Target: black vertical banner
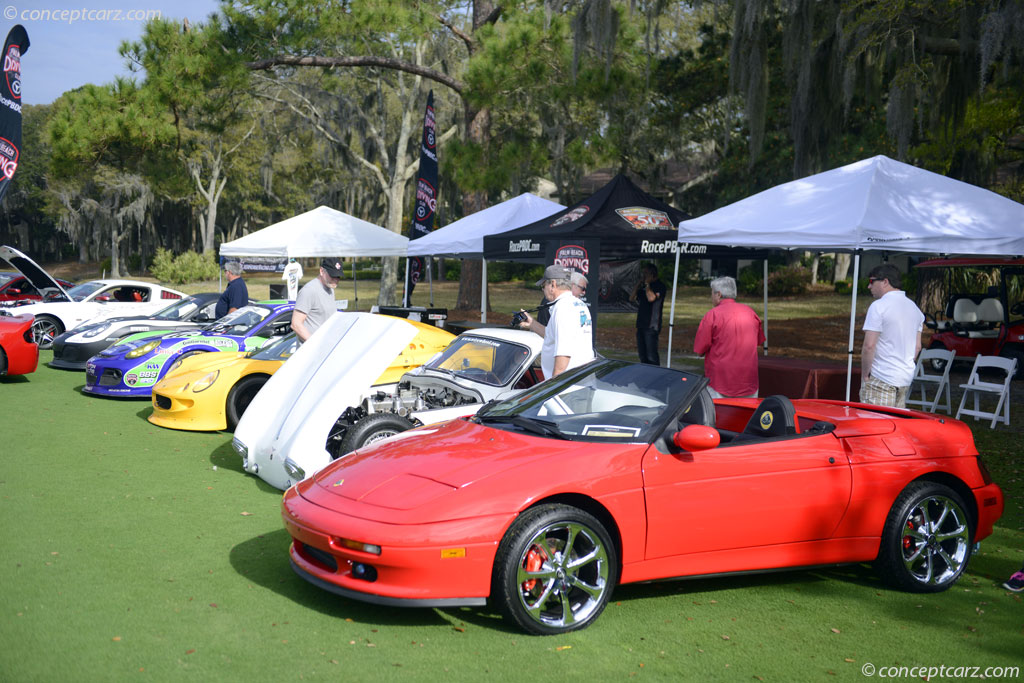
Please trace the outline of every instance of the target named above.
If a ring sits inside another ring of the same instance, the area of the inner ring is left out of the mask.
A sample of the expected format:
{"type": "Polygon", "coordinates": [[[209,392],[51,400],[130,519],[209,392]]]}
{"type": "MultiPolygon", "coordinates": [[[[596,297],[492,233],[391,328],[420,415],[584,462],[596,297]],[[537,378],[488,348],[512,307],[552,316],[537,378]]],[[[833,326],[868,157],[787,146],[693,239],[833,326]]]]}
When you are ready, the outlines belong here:
{"type": "Polygon", "coordinates": [[[30,43],[25,29],[20,25],[15,25],[9,32],[3,50],[3,76],[0,80],[0,199],[2,199],[18,166],[22,139],[21,68],[21,57],[27,52],[30,43]]]}
{"type": "Polygon", "coordinates": [[[582,299],[589,306],[596,336],[596,328],[600,286],[600,240],[594,239],[567,238],[550,240],[546,244],[546,264],[555,265],[560,265],[571,271],[579,272],[587,278],[588,284],[586,292],[582,299]]]}
{"type": "MultiPolygon", "coordinates": [[[[433,90],[429,92],[425,111],[419,170],[416,186],[416,196],[413,216],[408,239],[413,240],[426,235],[432,231],[437,203],[437,187],[438,165],[436,142],[435,117],[433,103],[433,90]]],[[[410,306],[412,292],[425,271],[427,260],[423,257],[409,257],[407,261],[407,266],[404,306],[410,306]]]]}

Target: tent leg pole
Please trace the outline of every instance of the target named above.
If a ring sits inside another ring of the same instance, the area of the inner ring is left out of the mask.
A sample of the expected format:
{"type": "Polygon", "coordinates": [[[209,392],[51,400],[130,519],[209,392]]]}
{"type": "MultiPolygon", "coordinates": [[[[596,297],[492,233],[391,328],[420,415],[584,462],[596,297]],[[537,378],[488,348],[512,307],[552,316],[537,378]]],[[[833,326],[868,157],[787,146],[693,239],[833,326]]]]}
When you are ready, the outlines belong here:
{"type": "Polygon", "coordinates": [[[482,269],[481,274],[481,322],[486,324],[487,320],[486,310],[487,292],[487,264],[486,259],[481,258],[482,269]]]}
{"type": "MultiPolygon", "coordinates": [[[[854,333],[856,313],[857,292],[859,279],[859,266],[860,256],[859,252],[855,252],[854,257],[854,272],[851,301],[847,367],[846,396],[846,401],[850,401],[852,377],[852,365],[854,350],[854,333]]],[[[862,375],[861,382],[865,379],[862,375]]]]}
{"type": "Polygon", "coordinates": [[[675,307],[677,294],[678,272],[680,257],[680,251],[677,247],[675,254],[675,261],[673,278],[672,297],[670,308],[668,344],[666,355],[666,367],[671,368],[671,360],[674,324],[675,307]]]}
{"type": "Polygon", "coordinates": [[[356,262],[357,264],[356,257],[353,257],[353,262],[352,271],[353,275],[354,297],[354,310],[358,312],[358,300],[357,279],[356,270],[357,272],[356,262]]]}
{"type": "Polygon", "coordinates": [[[410,281],[409,268],[410,259],[407,256],[403,291],[403,301],[402,306],[406,308],[410,305],[409,287],[408,286],[410,281]]]}
{"type": "Polygon", "coordinates": [[[763,330],[765,338],[765,342],[763,344],[763,355],[768,356],[768,284],[768,259],[766,258],[763,264],[763,309],[764,313],[763,330]]]}
{"type": "Polygon", "coordinates": [[[427,255],[426,259],[429,290],[429,303],[430,307],[434,307],[433,289],[432,284],[433,257],[427,255]]]}

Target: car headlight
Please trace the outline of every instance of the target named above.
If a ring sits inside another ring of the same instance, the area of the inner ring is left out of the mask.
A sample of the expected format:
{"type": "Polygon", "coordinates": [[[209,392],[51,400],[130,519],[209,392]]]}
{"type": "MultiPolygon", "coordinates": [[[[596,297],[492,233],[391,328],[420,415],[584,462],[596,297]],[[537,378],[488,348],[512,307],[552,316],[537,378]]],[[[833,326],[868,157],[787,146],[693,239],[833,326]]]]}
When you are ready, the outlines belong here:
{"type": "Polygon", "coordinates": [[[104,324],[95,327],[88,331],[83,334],[83,337],[88,338],[93,338],[98,336],[106,332],[111,326],[110,324],[104,324]]]}
{"type": "Polygon", "coordinates": [[[206,374],[192,384],[192,390],[195,394],[201,392],[207,389],[215,382],[219,375],[219,369],[206,374]]]}
{"type": "Polygon", "coordinates": [[[159,340],[153,340],[127,353],[125,357],[128,359],[134,359],[145,355],[153,351],[159,346],[160,342],[159,340]]]}
{"type": "Polygon", "coordinates": [[[284,463],[284,467],[286,471],[294,480],[299,481],[305,479],[305,473],[303,468],[301,467],[291,459],[287,458],[284,463]]]}

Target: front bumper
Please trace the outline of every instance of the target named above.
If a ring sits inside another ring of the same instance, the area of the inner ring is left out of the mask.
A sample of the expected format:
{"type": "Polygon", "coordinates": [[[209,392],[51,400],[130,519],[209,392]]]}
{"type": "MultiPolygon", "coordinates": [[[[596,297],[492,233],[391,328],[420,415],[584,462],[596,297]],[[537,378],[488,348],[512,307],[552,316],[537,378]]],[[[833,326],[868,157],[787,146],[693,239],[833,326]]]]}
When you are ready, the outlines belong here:
{"type": "Polygon", "coordinates": [[[172,429],[192,431],[221,431],[227,428],[224,396],[219,392],[210,393],[204,392],[197,394],[189,391],[187,386],[163,387],[157,386],[152,391],[153,412],[148,418],[149,422],[159,426],[172,429]]]}
{"type": "Polygon", "coordinates": [[[86,366],[86,382],[82,392],[99,396],[149,398],[153,388],[149,386],[132,388],[124,384],[124,371],[120,368],[101,363],[89,362],[86,366]]]}
{"type": "Polygon", "coordinates": [[[317,586],[346,597],[376,604],[425,607],[442,607],[485,604],[490,591],[492,568],[499,538],[507,523],[506,519],[490,518],[446,522],[433,525],[412,524],[405,526],[381,523],[327,510],[305,501],[293,487],[286,492],[282,501],[282,515],[285,526],[292,538],[289,554],[293,568],[301,577],[317,586]],[[341,546],[340,537],[379,544],[382,550],[379,555],[341,546]],[[480,527],[491,527],[494,539],[481,538],[480,527]],[[358,578],[369,574],[374,579],[358,578]]]}
{"type": "Polygon", "coordinates": [[[112,340],[101,340],[86,344],[55,341],[52,346],[53,358],[48,365],[55,368],[77,370],[84,370],[90,358],[96,355],[110,346],[112,340]]]}

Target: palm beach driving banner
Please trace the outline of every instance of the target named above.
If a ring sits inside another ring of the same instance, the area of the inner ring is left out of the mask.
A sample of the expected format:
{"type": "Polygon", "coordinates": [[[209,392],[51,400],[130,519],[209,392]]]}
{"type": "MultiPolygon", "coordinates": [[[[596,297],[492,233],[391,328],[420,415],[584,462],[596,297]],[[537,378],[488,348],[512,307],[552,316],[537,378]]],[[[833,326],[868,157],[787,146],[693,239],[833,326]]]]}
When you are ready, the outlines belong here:
{"type": "Polygon", "coordinates": [[[20,25],[15,25],[9,32],[3,50],[3,77],[0,81],[0,199],[2,199],[18,166],[21,149],[22,132],[21,75],[21,58],[29,49],[29,41],[26,30],[20,25]]]}
{"type": "MultiPolygon", "coordinates": [[[[433,90],[429,92],[425,113],[419,170],[416,186],[416,196],[413,217],[408,239],[413,240],[426,235],[432,231],[437,203],[437,188],[438,164],[436,146],[435,118],[433,104],[433,90]]],[[[426,257],[409,257],[407,262],[404,306],[409,307],[412,291],[425,272],[426,257]]]]}

